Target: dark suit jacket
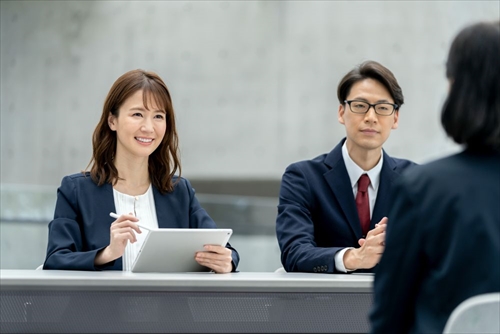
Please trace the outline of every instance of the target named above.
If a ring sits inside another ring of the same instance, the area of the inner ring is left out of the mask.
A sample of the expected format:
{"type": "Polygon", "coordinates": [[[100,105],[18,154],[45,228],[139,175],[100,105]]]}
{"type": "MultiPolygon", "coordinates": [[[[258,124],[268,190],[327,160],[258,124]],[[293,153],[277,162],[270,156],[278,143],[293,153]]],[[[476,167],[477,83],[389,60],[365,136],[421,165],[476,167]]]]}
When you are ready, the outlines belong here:
{"type": "Polygon", "coordinates": [[[388,224],[386,234],[386,248],[376,271],[374,286],[374,306],[370,315],[373,333],[441,333],[452,311],[465,299],[478,294],[500,291],[500,154],[480,154],[467,151],[410,170],[398,180],[394,205],[390,213],[392,220],[388,224]]]}
{"type": "MultiPolygon", "coordinates": [[[[281,261],[286,271],[299,272],[324,272],[335,273],[334,255],[340,250],[347,247],[359,247],[358,239],[362,238],[362,232],[351,184],[342,156],[343,139],[330,153],[319,156],[312,160],[298,162],[291,165],[287,168],[282,178],[276,225],[276,231],[281,253],[281,261]]],[[[413,165],[411,161],[392,158],[383,151],[383,162],[376,202],[373,211],[370,230],[387,214],[391,204],[389,198],[393,190],[393,182],[405,168],[413,165]]]]}
{"type": "MultiPolygon", "coordinates": [[[[115,212],[114,198],[112,185],[108,183],[98,187],[92,180],[87,172],[87,177],[80,173],[64,177],[57,193],[57,199],[54,218],[49,225],[49,233],[47,253],[43,269],[90,270],[122,270],[122,257],[106,265],[95,267],[94,260],[98,251],[109,245],[110,241],[110,226],[115,219],[109,216],[109,212],[115,212]]],[[[181,178],[172,192],[163,195],[153,186],[153,192],[159,228],[216,228],[215,223],[200,205],[188,180],[181,178]]],[[[237,267],[239,260],[238,252],[229,245],[225,246],[232,250],[233,270],[237,267]]],[[[172,254],[164,254],[168,256],[176,256],[172,254]]]]}

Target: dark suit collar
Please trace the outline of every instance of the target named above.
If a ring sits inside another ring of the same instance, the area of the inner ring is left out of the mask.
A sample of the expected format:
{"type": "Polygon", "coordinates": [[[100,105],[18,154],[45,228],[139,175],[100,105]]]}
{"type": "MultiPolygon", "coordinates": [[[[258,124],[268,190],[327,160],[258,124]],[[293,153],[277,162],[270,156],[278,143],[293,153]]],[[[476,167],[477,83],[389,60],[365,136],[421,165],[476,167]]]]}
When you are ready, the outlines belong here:
{"type": "MultiPolygon", "coordinates": [[[[355,202],[352,188],[347,170],[342,155],[342,147],[346,139],[345,137],[325,158],[324,163],[331,169],[324,174],[325,179],[343,211],[352,231],[357,239],[362,237],[362,232],[355,202]]],[[[380,177],[380,182],[374,209],[372,215],[371,225],[370,230],[386,215],[390,206],[393,183],[395,178],[398,174],[395,172],[396,164],[394,160],[382,150],[383,158],[383,162],[380,177]]]]}
{"type": "MultiPolygon", "coordinates": [[[[108,217],[110,226],[115,219],[109,216],[110,212],[116,213],[116,209],[114,201],[113,187],[111,183],[106,183],[98,187],[96,184],[96,190],[93,194],[93,201],[99,205],[103,212],[99,212],[100,217],[108,217]]],[[[123,268],[122,256],[115,260],[115,266],[118,268],[123,268]]]]}
{"type": "Polygon", "coordinates": [[[171,213],[176,212],[175,203],[173,206],[172,200],[168,201],[168,194],[162,195],[158,189],[153,185],[153,192],[155,204],[157,219],[159,228],[165,228],[169,227],[165,224],[168,222],[164,219],[160,219],[166,217],[173,216],[171,213]],[[168,213],[170,209],[170,214],[168,213]]]}
{"type": "Polygon", "coordinates": [[[344,143],[346,140],[345,136],[340,142],[340,143],[336,145],[334,149],[325,157],[324,162],[325,164],[331,168],[332,168],[339,163],[339,159],[342,164],[344,164],[342,156],[342,147],[344,143]]]}
{"type": "Polygon", "coordinates": [[[324,174],[324,177],[340,206],[347,220],[356,239],[360,238],[362,236],[362,232],[356,207],[353,194],[352,188],[348,174],[342,155],[342,146],[346,139],[344,138],[325,158],[324,163],[331,169],[324,174]]]}
{"type": "MultiPolygon", "coordinates": [[[[93,199],[95,203],[99,203],[99,205],[104,211],[110,211],[105,213],[108,217],[110,212],[116,213],[116,209],[114,201],[113,188],[112,184],[108,183],[96,187],[97,190],[93,194],[94,198],[93,199]]],[[[110,218],[113,219],[115,218],[110,218]]]]}

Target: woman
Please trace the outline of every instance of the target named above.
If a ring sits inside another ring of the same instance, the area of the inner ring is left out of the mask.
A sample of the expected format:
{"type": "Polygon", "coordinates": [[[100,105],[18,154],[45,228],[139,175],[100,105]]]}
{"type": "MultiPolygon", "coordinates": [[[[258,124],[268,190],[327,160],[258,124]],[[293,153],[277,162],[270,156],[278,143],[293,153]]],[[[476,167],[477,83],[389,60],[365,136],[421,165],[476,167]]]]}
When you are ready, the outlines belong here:
{"type": "MultiPolygon", "coordinates": [[[[188,180],[173,175],[181,170],[174,113],[169,92],[165,84],[157,74],[140,70],[133,70],[122,75],[112,86],[105,101],[102,114],[93,136],[93,155],[89,165],[90,171],[64,177],[58,191],[54,218],[49,225],[49,237],[44,269],[91,270],[119,270],[130,271],[147,231],[141,229],[137,223],[147,228],[216,228],[215,223],[200,205],[188,180]],[[110,218],[110,213],[117,213],[118,219],[110,218]]],[[[206,251],[193,255],[198,263],[218,273],[227,273],[235,270],[239,261],[239,254],[228,243],[226,247],[211,245],[205,246],[206,251]]],[[[159,256],[176,256],[173,254],[159,254],[159,256]]]]}
{"type": "Polygon", "coordinates": [[[441,333],[452,311],[463,301],[475,295],[500,291],[500,57],[500,22],[475,24],[462,30],[454,40],[449,52],[446,72],[450,85],[448,97],[442,109],[441,120],[446,133],[465,148],[462,152],[410,170],[398,180],[397,191],[387,227],[386,248],[375,275],[374,290],[374,306],[370,316],[373,333],[441,333]]]}

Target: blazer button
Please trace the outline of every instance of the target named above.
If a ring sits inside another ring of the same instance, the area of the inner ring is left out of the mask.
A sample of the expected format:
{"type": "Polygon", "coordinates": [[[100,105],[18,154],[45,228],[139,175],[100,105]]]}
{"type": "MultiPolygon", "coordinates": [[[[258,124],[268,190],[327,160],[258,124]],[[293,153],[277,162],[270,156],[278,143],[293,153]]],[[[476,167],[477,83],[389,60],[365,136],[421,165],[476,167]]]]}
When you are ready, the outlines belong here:
{"type": "Polygon", "coordinates": [[[313,272],[317,273],[315,272],[317,272],[317,267],[313,267],[313,272]]]}

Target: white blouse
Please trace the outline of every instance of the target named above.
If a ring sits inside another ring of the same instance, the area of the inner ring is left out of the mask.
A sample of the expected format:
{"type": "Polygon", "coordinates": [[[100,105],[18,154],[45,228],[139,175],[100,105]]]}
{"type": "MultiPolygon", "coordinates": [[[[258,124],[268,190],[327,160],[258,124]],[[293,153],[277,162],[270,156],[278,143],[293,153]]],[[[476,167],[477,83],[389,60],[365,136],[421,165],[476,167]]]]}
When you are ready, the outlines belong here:
{"type": "MultiPolygon", "coordinates": [[[[122,193],[113,188],[114,202],[117,214],[120,215],[132,213],[139,219],[139,223],[147,228],[156,229],[158,228],[158,223],[152,187],[151,184],[146,193],[138,196],[133,196],[122,193]]],[[[147,229],[141,229],[142,233],[136,233],[137,242],[132,244],[129,242],[126,247],[122,260],[123,264],[123,271],[131,271],[134,262],[145,239],[148,233],[147,229]]]]}

